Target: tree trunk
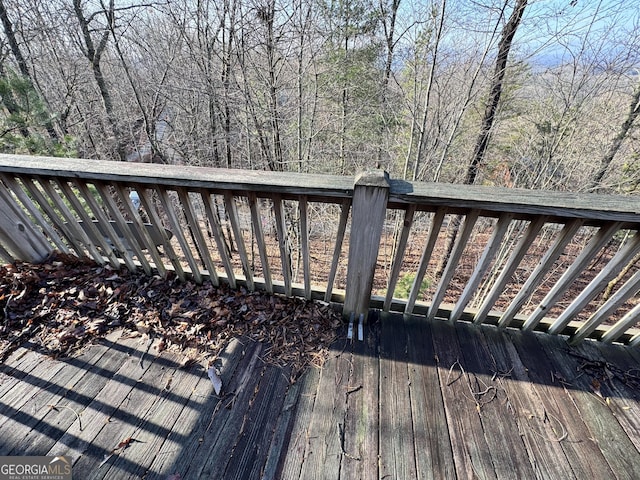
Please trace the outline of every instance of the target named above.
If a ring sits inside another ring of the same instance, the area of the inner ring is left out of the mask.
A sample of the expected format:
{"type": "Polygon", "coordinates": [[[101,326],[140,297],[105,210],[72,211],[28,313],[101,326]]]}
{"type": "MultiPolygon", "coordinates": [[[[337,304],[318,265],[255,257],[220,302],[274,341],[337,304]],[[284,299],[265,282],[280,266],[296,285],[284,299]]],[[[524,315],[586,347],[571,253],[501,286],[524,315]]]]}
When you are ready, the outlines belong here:
{"type": "MultiPolygon", "coordinates": [[[[515,33],[522,18],[528,0],[517,0],[516,4],[509,19],[502,30],[490,92],[485,109],[480,134],[476,142],[473,155],[469,165],[464,183],[470,185],[474,184],[480,167],[483,161],[494,122],[496,112],[500,99],[509,53],[515,33]]],[[[457,215],[450,222],[445,243],[445,252],[438,265],[436,276],[440,277],[444,270],[452,252],[462,219],[462,215],[457,215]]]]}
{"type": "Polygon", "coordinates": [[[473,156],[469,165],[464,183],[467,184],[474,184],[483,161],[495,119],[495,115],[500,99],[502,93],[508,58],[513,39],[522,18],[528,0],[517,0],[516,4],[508,21],[503,28],[499,44],[494,73],[482,123],[481,130],[475,145],[473,156]]]}
{"type": "MultiPolygon", "coordinates": [[[[101,58],[107,44],[108,38],[110,33],[108,29],[104,32],[97,45],[94,42],[89,24],[90,20],[85,17],[82,5],[80,0],[73,0],[74,11],[78,20],[82,33],[85,48],[83,52],[89,61],[91,65],[92,72],[99,89],[111,131],[115,139],[117,153],[120,160],[125,161],[126,159],[125,147],[117,121],[110,92],[104,77],[101,66],[101,58]]],[[[109,7],[104,12],[110,23],[114,21],[114,0],[110,0],[109,7]]]]}

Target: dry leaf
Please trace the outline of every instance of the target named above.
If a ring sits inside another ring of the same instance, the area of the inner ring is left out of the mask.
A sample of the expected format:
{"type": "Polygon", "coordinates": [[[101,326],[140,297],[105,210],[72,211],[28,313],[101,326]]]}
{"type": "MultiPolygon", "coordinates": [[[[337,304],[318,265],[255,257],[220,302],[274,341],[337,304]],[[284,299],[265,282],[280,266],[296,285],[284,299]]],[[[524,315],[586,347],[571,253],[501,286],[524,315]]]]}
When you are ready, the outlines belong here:
{"type": "Polygon", "coordinates": [[[134,441],[132,437],[128,437],[122,441],[117,445],[116,450],[119,449],[123,449],[127,447],[134,441]]]}
{"type": "Polygon", "coordinates": [[[600,390],[601,385],[598,379],[597,378],[593,378],[591,382],[591,388],[595,394],[601,397],[603,397],[603,396],[600,390]]]}

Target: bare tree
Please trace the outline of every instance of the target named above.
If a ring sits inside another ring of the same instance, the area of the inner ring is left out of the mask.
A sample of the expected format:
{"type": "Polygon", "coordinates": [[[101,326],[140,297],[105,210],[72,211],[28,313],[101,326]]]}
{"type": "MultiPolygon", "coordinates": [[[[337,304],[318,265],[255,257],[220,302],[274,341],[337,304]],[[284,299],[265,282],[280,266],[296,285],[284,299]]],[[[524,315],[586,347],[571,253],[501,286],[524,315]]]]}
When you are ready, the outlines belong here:
{"type": "Polygon", "coordinates": [[[83,43],[82,50],[85,57],[89,60],[94,79],[98,87],[111,131],[115,141],[115,148],[118,158],[122,161],[126,160],[125,143],[122,136],[113,104],[111,92],[102,69],[101,60],[106,48],[110,34],[109,26],[95,29],[91,25],[99,15],[104,15],[108,26],[115,22],[115,9],[114,0],[110,1],[106,7],[91,14],[87,15],[82,4],[82,0],[73,0],[73,6],[75,15],[82,34],[83,43]],[[96,40],[93,33],[96,30],[100,32],[96,40]]]}
{"type": "Polygon", "coordinates": [[[475,145],[473,155],[470,162],[464,182],[466,184],[474,184],[480,167],[483,161],[495,119],[496,112],[502,94],[504,81],[509,53],[515,34],[522,19],[527,4],[527,0],[517,0],[508,21],[504,26],[502,31],[497,54],[493,78],[492,78],[489,96],[486,105],[480,132],[475,145]]]}

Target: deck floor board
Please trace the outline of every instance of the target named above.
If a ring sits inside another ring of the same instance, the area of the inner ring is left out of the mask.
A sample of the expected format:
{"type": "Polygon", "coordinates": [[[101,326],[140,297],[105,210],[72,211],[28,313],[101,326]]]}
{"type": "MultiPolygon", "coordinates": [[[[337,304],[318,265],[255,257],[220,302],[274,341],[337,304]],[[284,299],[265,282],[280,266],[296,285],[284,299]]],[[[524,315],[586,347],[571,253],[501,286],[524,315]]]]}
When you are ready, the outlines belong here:
{"type": "Polygon", "coordinates": [[[0,365],[0,455],[70,455],[76,478],[168,479],[243,478],[255,479],[494,478],[640,478],[640,356],[630,348],[589,343],[572,349],[559,337],[415,318],[372,314],[364,343],[340,337],[323,367],[311,367],[292,385],[289,369],[263,363],[261,345],[246,339],[235,339],[220,356],[216,368],[223,382],[223,392],[216,396],[205,365],[184,365],[181,354],[157,351],[146,338],[121,338],[117,331],[76,357],[56,360],[45,358],[28,345],[17,350],[0,365]]]}

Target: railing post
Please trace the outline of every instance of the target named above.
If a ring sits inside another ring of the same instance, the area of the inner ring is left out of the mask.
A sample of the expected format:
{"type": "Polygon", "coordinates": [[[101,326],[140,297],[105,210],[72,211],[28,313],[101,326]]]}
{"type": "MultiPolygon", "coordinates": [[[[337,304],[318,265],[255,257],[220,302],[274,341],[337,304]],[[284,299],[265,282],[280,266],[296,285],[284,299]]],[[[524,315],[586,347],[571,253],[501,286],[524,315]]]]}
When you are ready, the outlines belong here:
{"type": "Polygon", "coordinates": [[[38,263],[43,261],[52,253],[53,249],[36,225],[35,226],[13,202],[8,196],[8,192],[3,187],[0,191],[0,243],[9,254],[13,257],[12,260],[19,260],[32,263],[38,263]]]}
{"type": "Polygon", "coordinates": [[[381,170],[365,171],[356,176],[352,204],[352,218],[349,247],[346,290],[343,316],[348,319],[353,314],[357,320],[362,313],[365,321],[368,313],[381,236],[386,213],[387,202],[389,194],[389,185],[387,173],[381,170]]]}

